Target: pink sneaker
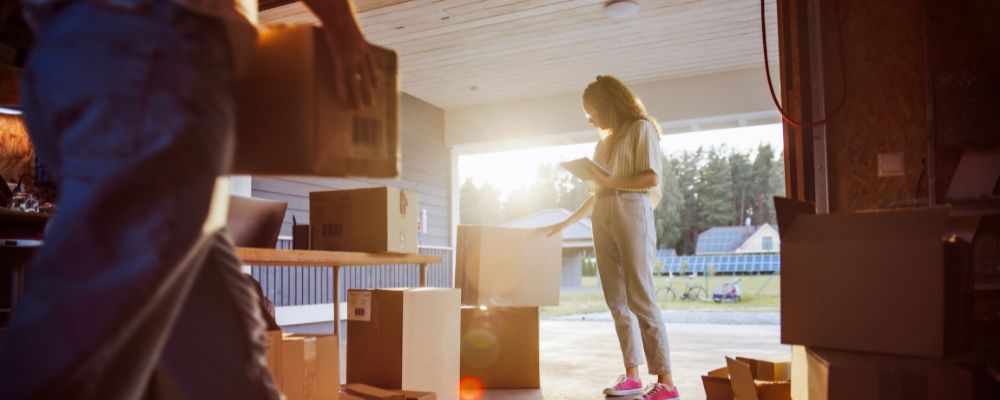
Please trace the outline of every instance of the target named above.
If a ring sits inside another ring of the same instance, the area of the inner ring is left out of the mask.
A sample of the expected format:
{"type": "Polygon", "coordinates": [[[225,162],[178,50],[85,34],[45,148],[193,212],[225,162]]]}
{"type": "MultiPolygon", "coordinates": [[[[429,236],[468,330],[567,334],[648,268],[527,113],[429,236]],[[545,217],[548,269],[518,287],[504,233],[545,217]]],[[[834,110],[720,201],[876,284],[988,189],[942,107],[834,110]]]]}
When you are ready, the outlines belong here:
{"type": "Polygon", "coordinates": [[[647,386],[644,392],[641,396],[635,398],[635,400],[675,400],[680,398],[677,387],[669,388],[665,385],[658,383],[647,385],[647,386]]]}
{"type": "Polygon", "coordinates": [[[628,396],[642,393],[642,383],[640,380],[631,378],[626,375],[620,375],[611,386],[604,389],[603,394],[610,396],[628,396]]]}

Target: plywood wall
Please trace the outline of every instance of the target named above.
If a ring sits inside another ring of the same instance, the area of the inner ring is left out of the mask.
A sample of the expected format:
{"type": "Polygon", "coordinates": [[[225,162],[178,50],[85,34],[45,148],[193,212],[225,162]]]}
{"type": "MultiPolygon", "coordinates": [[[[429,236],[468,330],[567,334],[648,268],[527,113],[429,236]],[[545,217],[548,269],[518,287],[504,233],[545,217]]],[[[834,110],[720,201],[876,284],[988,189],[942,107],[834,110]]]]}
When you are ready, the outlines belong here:
{"type": "Polygon", "coordinates": [[[927,119],[925,36],[925,6],[923,0],[840,0],[835,2],[822,2],[824,77],[826,107],[829,111],[841,100],[844,78],[847,84],[847,98],[843,111],[827,128],[830,207],[832,213],[889,207],[916,199],[924,176],[928,132],[927,119]],[[877,178],[877,153],[903,151],[905,159],[905,177],[877,178]],[[842,30],[845,70],[840,71],[837,26],[842,30]]]}

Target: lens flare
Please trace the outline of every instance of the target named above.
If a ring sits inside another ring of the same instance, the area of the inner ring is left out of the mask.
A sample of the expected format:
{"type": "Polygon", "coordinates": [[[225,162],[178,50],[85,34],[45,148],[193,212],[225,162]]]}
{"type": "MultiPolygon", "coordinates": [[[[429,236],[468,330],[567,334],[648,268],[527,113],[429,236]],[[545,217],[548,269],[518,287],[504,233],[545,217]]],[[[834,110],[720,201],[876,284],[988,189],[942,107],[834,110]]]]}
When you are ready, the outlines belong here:
{"type": "Polygon", "coordinates": [[[483,384],[481,379],[475,376],[465,376],[460,379],[459,386],[459,392],[461,400],[478,400],[482,398],[483,390],[483,384]]]}

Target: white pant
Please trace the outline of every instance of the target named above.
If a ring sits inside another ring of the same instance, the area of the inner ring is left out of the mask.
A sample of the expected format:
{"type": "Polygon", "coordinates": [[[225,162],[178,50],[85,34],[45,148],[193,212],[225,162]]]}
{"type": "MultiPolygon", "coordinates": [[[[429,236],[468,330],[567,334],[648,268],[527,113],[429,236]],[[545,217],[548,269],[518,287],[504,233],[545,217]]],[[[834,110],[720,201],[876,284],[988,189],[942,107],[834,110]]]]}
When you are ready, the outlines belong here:
{"type": "Polygon", "coordinates": [[[652,269],[656,247],[656,232],[650,200],[644,193],[619,192],[598,195],[592,216],[593,233],[599,274],[605,298],[614,321],[626,368],[644,364],[643,353],[648,361],[650,374],[665,374],[671,372],[668,341],[660,311],[655,302],[652,269]],[[640,351],[638,338],[644,351],[640,351]]]}

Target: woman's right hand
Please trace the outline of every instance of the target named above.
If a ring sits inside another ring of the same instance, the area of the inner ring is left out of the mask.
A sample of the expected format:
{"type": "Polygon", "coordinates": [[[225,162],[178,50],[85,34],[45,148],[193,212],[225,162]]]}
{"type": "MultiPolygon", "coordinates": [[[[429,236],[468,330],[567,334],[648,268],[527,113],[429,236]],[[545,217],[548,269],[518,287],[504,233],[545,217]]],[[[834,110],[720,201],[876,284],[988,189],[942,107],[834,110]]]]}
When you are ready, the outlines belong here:
{"type": "Polygon", "coordinates": [[[558,234],[562,231],[565,227],[562,222],[554,224],[535,228],[545,234],[548,237],[558,234]]]}

